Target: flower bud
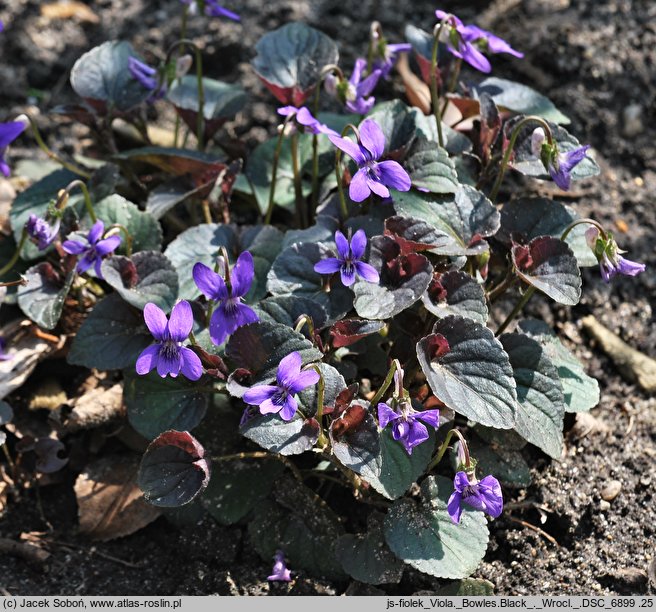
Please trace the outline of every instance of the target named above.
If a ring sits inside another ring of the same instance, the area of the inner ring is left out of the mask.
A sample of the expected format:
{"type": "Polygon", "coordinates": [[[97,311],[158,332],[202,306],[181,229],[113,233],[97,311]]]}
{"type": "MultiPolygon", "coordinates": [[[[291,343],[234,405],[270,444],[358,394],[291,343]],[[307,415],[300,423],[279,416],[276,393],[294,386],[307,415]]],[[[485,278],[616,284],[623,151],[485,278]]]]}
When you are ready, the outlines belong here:
{"type": "Polygon", "coordinates": [[[193,62],[193,57],[189,54],[185,54],[178,58],[176,62],[175,71],[175,78],[179,79],[186,75],[189,71],[193,62]]]}
{"type": "Polygon", "coordinates": [[[597,243],[599,236],[599,230],[596,226],[591,226],[585,231],[585,236],[586,242],[589,248],[594,252],[596,251],[597,243]]]}
{"type": "Polygon", "coordinates": [[[537,157],[541,156],[542,147],[545,141],[546,136],[543,128],[538,126],[533,132],[531,138],[531,149],[533,154],[537,157]]]}

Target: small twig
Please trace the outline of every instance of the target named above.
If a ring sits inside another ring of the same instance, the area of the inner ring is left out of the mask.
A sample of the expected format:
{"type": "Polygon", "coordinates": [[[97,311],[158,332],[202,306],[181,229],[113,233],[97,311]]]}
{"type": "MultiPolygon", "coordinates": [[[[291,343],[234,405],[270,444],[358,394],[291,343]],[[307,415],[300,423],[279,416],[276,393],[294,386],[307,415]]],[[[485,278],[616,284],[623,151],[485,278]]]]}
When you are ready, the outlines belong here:
{"type": "Polygon", "coordinates": [[[49,544],[72,550],[78,550],[92,554],[120,564],[130,568],[141,568],[144,566],[139,563],[132,563],[97,550],[95,546],[88,548],[83,546],[56,540],[44,540],[49,544]]]}
{"type": "Polygon", "coordinates": [[[549,534],[540,528],[525,521],[511,516],[505,517],[512,522],[522,525],[522,526],[534,531],[543,537],[548,541],[554,545],[558,547],[559,545],[557,541],[549,534]]]}
{"type": "Polygon", "coordinates": [[[33,544],[27,543],[19,542],[6,538],[0,538],[0,553],[4,553],[16,556],[22,559],[28,563],[38,568],[45,569],[45,564],[50,555],[50,553],[33,544]]]}

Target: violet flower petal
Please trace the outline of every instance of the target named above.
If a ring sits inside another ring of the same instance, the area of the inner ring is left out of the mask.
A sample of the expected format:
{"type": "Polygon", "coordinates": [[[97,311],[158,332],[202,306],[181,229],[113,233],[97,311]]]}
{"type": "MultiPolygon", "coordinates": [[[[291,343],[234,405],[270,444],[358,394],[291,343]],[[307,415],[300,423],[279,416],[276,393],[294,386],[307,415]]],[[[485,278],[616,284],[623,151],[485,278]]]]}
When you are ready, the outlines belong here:
{"type": "Polygon", "coordinates": [[[88,246],[76,240],[67,240],[62,243],[62,247],[65,252],[72,255],[78,255],[82,253],[87,250],[88,246]]]}
{"type": "Polygon", "coordinates": [[[366,119],[360,124],[359,129],[361,145],[365,147],[370,152],[373,159],[377,160],[383,155],[385,144],[385,137],[381,129],[375,121],[371,119],[366,119]]]}
{"type": "Polygon", "coordinates": [[[378,283],[380,280],[380,276],[378,272],[374,267],[367,263],[359,261],[355,261],[353,264],[358,275],[368,282],[374,283],[378,283]]]}
{"type": "Polygon", "coordinates": [[[190,305],[187,301],[183,300],[173,306],[168,324],[168,331],[170,339],[176,342],[181,342],[187,339],[193,327],[193,313],[190,305]]]}
{"type": "Polygon", "coordinates": [[[334,258],[327,258],[321,260],[314,265],[314,271],[320,274],[332,274],[340,270],[342,262],[338,259],[334,258]]]}
{"type": "Polygon", "coordinates": [[[349,188],[349,196],[352,201],[357,202],[361,202],[368,198],[371,192],[370,186],[370,182],[364,169],[359,169],[352,178],[349,188]]]}
{"type": "Polygon", "coordinates": [[[184,376],[190,380],[195,381],[201,377],[203,369],[200,359],[192,349],[185,347],[181,347],[179,348],[182,364],[181,371],[184,376]]]}
{"type": "Polygon", "coordinates": [[[340,136],[328,135],[331,142],[338,148],[348,155],[359,165],[364,164],[366,160],[359,145],[348,139],[340,136]]]}
{"type": "Polygon", "coordinates": [[[288,421],[292,420],[298,409],[298,404],[296,400],[292,395],[288,395],[285,399],[282,407],[280,411],[280,416],[284,421],[288,421]]]}
{"type": "Polygon", "coordinates": [[[408,191],[411,187],[411,181],[410,177],[403,167],[398,162],[391,160],[378,162],[377,169],[380,174],[380,179],[382,183],[399,191],[408,191]]]}
{"type": "Polygon", "coordinates": [[[95,245],[101,237],[104,231],[104,224],[102,220],[97,220],[93,225],[90,230],[87,237],[88,242],[92,245],[95,245]]]}
{"type": "Polygon", "coordinates": [[[144,308],[144,320],[148,329],[156,340],[163,341],[168,339],[168,323],[167,318],[163,311],[158,306],[153,303],[147,303],[144,308]]]}
{"type": "Polygon", "coordinates": [[[136,370],[137,374],[142,375],[148,374],[152,369],[156,367],[159,353],[160,346],[157,344],[152,344],[142,351],[136,362],[136,370]]]}
{"type": "Polygon", "coordinates": [[[94,249],[96,254],[99,258],[104,256],[116,250],[120,245],[122,241],[121,236],[117,235],[113,235],[105,239],[99,240],[95,245],[94,249]]]}
{"type": "Polygon", "coordinates": [[[229,296],[224,279],[203,263],[199,262],[194,265],[192,273],[194,281],[200,292],[210,299],[216,301],[226,300],[229,296]]]}
{"type": "Polygon", "coordinates": [[[348,258],[351,252],[348,239],[344,235],[341,231],[337,230],[335,233],[335,241],[339,258],[339,259],[344,260],[348,258]]]}
{"type": "Polygon", "coordinates": [[[361,259],[365,252],[367,243],[367,239],[366,234],[363,229],[359,229],[354,234],[351,239],[350,246],[350,250],[353,258],[357,259],[361,259]]]}
{"type": "Polygon", "coordinates": [[[299,376],[301,365],[302,367],[302,358],[299,352],[294,351],[281,360],[277,370],[277,378],[278,386],[284,388],[289,388],[294,382],[295,378],[299,376]]]}
{"type": "Polygon", "coordinates": [[[254,275],[254,264],[252,256],[250,252],[244,251],[239,256],[232,270],[231,277],[231,293],[232,297],[241,297],[247,294],[251,287],[254,275]]]}
{"type": "Polygon", "coordinates": [[[384,403],[379,403],[377,407],[378,411],[378,418],[381,429],[383,429],[391,422],[401,418],[401,415],[394,411],[391,407],[384,403]]]}
{"type": "Polygon", "coordinates": [[[261,405],[263,402],[272,398],[274,394],[278,392],[278,387],[274,385],[257,385],[252,387],[246,391],[242,398],[245,403],[252,405],[261,405]]]}

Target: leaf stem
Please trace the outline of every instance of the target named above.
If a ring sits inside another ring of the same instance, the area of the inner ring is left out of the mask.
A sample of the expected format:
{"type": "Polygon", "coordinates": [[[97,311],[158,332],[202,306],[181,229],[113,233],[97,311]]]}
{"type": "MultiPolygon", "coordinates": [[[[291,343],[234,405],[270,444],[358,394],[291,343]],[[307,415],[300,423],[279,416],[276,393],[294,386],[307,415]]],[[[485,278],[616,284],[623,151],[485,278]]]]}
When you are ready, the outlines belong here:
{"type": "Polygon", "coordinates": [[[322,420],[324,407],[325,389],[325,382],[320,367],[317,365],[312,365],[313,369],[318,373],[319,377],[318,385],[317,408],[315,418],[319,425],[319,435],[317,441],[319,448],[323,449],[328,445],[328,441],[324,433],[322,420]]]}
{"type": "Polygon", "coordinates": [[[118,223],[113,223],[108,229],[105,233],[105,237],[107,237],[112,229],[118,229],[123,235],[125,239],[126,253],[128,258],[132,256],[132,251],[133,239],[127,228],[123,225],[118,223]]]}
{"type": "Polygon", "coordinates": [[[275,193],[278,167],[283,141],[285,135],[286,127],[290,121],[292,116],[288,115],[283,122],[279,129],[279,134],[272,162],[272,172],[270,189],[269,194],[268,208],[264,220],[264,224],[268,226],[271,222],[271,219],[275,203],[275,193]]]}
{"type": "MultiPolygon", "coordinates": [[[[348,217],[348,210],[346,202],[343,183],[342,181],[341,162],[342,153],[341,149],[336,148],[335,166],[335,170],[341,209],[344,222],[348,217]]],[[[360,140],[359,131],[353,124],[348,124],[342,129],[341,137],[344,138],[349,129],[354,132],[358,141],[360,140]]]]}
{"type": "Polygon", "coordinates": [[[452,436],[456,435],[461,443],[465,457],[465,465],[467,470],[470,470],[471,463],[468,446],[464,437],[460,431],[454,428],[448,432],[446,437],[435,456],[431,461],[426,470],[426,473],[428,473],[437,466],[440,462],[449,446],[452,436]]]}
{"type": "Polygon", "coordinates": [[[298,131],[294,131],[291,137],[291,153],[293,173],[293,178],[295,197],[295,204],[297,224],[301,229],[307,227],[306,221],[307,213],[303,200],[302,183],[299,160],[298,143],[298,131]]]}
{"type": "Polygon", "coordinates": [[[441,111],[439,107],[439,102],[437,78],[438,53],[439,43],[444,26],[452,17],[452,15],[446,15],[434,29],[433,34],[433,41],[431,59],[430,90],[433,113],[436,123],[439,147],[444,147],[444,140],[441,123],[441,111]]]}
{"type": "Polygon", "coordinates": [[[511,312],[500,326],[495,334],[497,337],[503,333],[510,323],[519,313],[530,299],[536,290],[534,286],[529,286],[521,298],[517,303],[511,312]]]}
{"type": "Polygon", "coordinates": [[[394,374],[399,370],[401,370],[400,362],[396,359],[394,359],[382,386],[379,389],[370,402],[370,406],[375,406],[379,402],[383,395],[392,383],[394,378],[394,374]]]}
{"type": "Polygon", "coordinates": [[[595,227],[599,230],[601,236],[604,241],[608,241],[608,236],[604,229],[600,223],[592,219],[588,218],[583,218],[572,222],[566,227],[561,237],[561,241],[565,241],[570,232],[578,225],[583,224],[587,224],[591,225],[595,227]]]}
{"type": "Polygon", "coordinates": [[[63,210],[66,206],[70,193],[75,187],[79,187],[83,194],[86,209],[92,223],[96,223],[97,219],[95,212],[87,185],[82,180],[76,179],[70,183],[63,191],[65,193],[58,195],[58,200],[55,206],[59,210],[63,210]]]}

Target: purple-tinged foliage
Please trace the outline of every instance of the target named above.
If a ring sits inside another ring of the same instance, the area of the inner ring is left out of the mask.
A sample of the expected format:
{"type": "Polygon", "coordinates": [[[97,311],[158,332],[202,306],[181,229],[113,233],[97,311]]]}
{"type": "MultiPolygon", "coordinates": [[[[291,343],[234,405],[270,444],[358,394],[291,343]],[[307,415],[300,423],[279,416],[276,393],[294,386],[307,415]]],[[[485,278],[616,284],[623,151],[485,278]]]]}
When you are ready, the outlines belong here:
{"type": "Polygon", "coordinates": [[[389,187],[394,188],[400,191],[408,191],[411,187],[411,180],[408,174],[398,162],[392,160],[378,161],[384,153],[385,137],[381,129],[373,119],[366,119],[359,127],[360,142],[355,143],[346,138],[335,136],[329,136],[332,143],[341,150],[348,154],[358,165],[358,170],[352,178],[349,188],[349,197],[356,202],[363,202],[372,192],[385,199],[390,196],[389,187]]]}
{"type": "Polygon", "coordinates": [[[93,265],[97,277],[102,279],[101,266],[103,257],[110,254],[118,248],[121,243],[121,237],[118,235],[113,235],[103,239],[104,227],[103,221],[97,220],[92,227],[85,239],[86,243],[79,240],[66,240],[62,245],[63,250],[72,255],[84,255],[78,260],[77,267],[77,272],[81,274],[85,272],[93,265]]]}
{"type": "Polygon", "coordinates": [[[277,111],[280,116],[287,117],[292,115],[296,123],[302,127],[304,131],[313,134],[322,134],[339,136],[339,134],[321,122],[313,116],[307,107],[297,107],[289,105],[289,106],[280,107],[277,111]]]}
{"type": "Polygon", "coordinates": [[[207,266],[199,262],[193,268],[193,278],[199,290],[209,299],[218,303],[212,315],[209,326],[210,336],[214,344],[220,345],[239,327],[258,321],[259,317],[255,313],[248,305],[244,304],[242,298],[249,292],[254,276],[254,265],[252,255],[248,252],[244,252],[238,258],[229,277],[229,283],[220,275],[214,272],[207,266]]]}
{"type": "Polygon", "coordinates": [[[503,499],[500,484],[494,476],[489,475],[479,481],[473,476],[469,477],[466,472],[460,471],[454,477],[454,491],[448,501],[447,510],[452,520],[456,524],[460,523],[463,502],[496,518],[503,512],[503,499]]]}
{"type": "Polygon", "coordinates": [[[251,388],[243,395],[243,399],[247,404],[258,405],[261,414],[279,413],[283,420],[290,421],[294,416],[298,408],[298,404],[294,395],[306,388],[316,384],[320,378],[319,373],[312,369],[301,371],[302,359],[300,353],[295,351],[283,358],[277,368],[276,385],[257,385],[251,388]]]}
{"type": "Polygon", "coordinates": [[[349,241],[339,229],[334,235],[338,253],[338,258],[327,258],[320,261],[314,266],[314,270],[320,274],[332,274],[339,271],[342,282],[345,286],[352,286],[356,279],[356,275],[361,277],[368,282],[376,283],[380,281],[379,273],[369,264],[360,261],[366,251],[367,239],[364,230],[359,229],[349,241]]]}
{"type": "Polygon", "coordinates": [[[620,250],[612,235],[608,231],[606,241],[602,238],[597,227],[592,226],[585,233],[587,243],[597,258],[600,268],[601,277],[607,283],[617,275],[635,276],[645,271],[646,267],[644,264],[626,259],[621,255],[624,251],[620,250]]]}
{"type": "Polygon", "coordinates": [[[202,374],[202,367],[199,357],[189,348],[181,345],[188,338],[193,326],[193,315],[191,307],[187,301],[180,301],[173,307],[169,321],[161,309],[153,303],[148,303],[144,308],[144,318],[146,325],[156,342],[143,350],[136,362],[136,372],[140,375],[144,375],[156,368],[159,375],[163,378],[169,375],[174,378],[181,372],[188,379],[194,381],[199,379],[202,374]]]}
{"type": "Polygon", "coordinates": [[[196,14],[199,12],[199,8],[204,7],[204,11],[205,15],[215,17],[224,17],[235,21],[239,21],[241,20],[240,16],[218,4],[215,0],[181,0],[181,2],[189,6],[191,14],[196,14]]]}
{"type": "MultiPolygon", "coordinates": [[[[499,37],[474,25],[466,25],[458,18],[452,15],[444,27],[448,29],[448,39],[447,48],[451,54],[463,60],[479,71],[486,73],[491,73],[491,64],[482,52],[494,53],[507,53],[519,58],[523,57],[522,53],[515,50],[505,41],[499,37]]],[[[435,12],[437,19],[441,21],[450,14],[441,10],[435,12]]]]}
{"type": "Polygon", "coordinates": [[[28,124],[28,120],[26,118],[24,121],[20,120],[4,123],[0,123],[0,172],[7,178],[10,174],[10,168],[5,158],[8,147],[26,128],[28,124]]]}
{"type": "Polygon", "coordinates": [[[534,130],[531,139],[531,144],[532,152],[540,158],[552,179],[560,189],[565,191],[569,190],[571,181],[571,172],[575,166],[585,158],[590,145],[586,145],[563,153],[559,152],[556,144],[550,145],[546,140],[544,129],[539,127],[534,130]]]}
{"type": "Polygon", "coordinates": [[[272,574],[267,577],[267,581],[278,581],[291,582],[291,572],[286,565],[283,551],[277,550],[274,556],[274,563],[272,571],[272,574]]]}
{"type": "Polygon", "coordinates": [[[384,429],[388,424],[392,423],[392,434],[394,439],[402,443],[407,453],[411,455],[414,448],[429,439],[429,432],[425,423],[437,429],[439,425],[439,410],[435,409],[422,411],[417,411],[413,409],[409,401],[404,400],[396,402],[396,410],[385,403],[378,403],[378,418],[380,427],[384,429]]]}
{"type": "Polygon", "coordinates": [[[58,235],[60,224],[59,218],[55,221],[54,225],[50,225],[47,221],[31,213],[25,227],[26,231],[30,239],[38,246],[39,250],[45,250],[55,239],[58,235]]]}

